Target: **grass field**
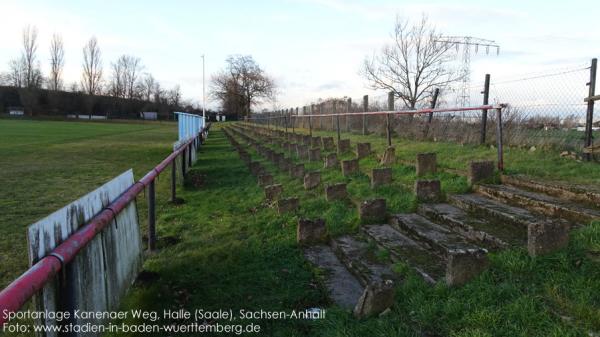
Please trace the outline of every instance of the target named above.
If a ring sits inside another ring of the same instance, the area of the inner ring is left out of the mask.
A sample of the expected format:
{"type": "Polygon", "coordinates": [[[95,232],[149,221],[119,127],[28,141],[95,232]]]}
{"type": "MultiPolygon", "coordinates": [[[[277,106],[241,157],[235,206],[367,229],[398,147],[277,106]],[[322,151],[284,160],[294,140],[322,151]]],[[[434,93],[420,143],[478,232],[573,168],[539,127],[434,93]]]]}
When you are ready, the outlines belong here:
{"type": "MultiPolygon", "coordinates": [[[[27,269],[26,228],[30,224],[84,195],[129,168],[133,168],[135,174],[138,179],[168,155],[177,136],[175,123],[167,123],[67,122],[0,119],[0,288],[4,287],[13,279],[27,269]]],[[[166,190],[169,177],[164,177],[159,184],[157,198],[168,197],[166,190]]],[[[140,216],[144,216],[145,202],[141,202],[140,216]]]]}
{"type": "MultiPolygon", "coordinates": [[[[168,177],[160,180],[158,193],[157,228],[159,238],[171,238],[158,243],[161,249],[147,258],[144,267],[145,281],[138,282],[124,300],[123,309],[165,310],[181,308],[215,310],[221,309],[284,310],[324,307],[329,309],[324,320],[259,320],[264,336],[581,336],[600,330],[600,223],[575,231],[568,249],[542,258],[531,258],[523,248],[491,254],[491,268],[464,287],[450,289],[441,283],[431,288],[409,269],[399,263],[396,268],[406,279],[397,289],[396,303],[385,317],[356,320],[348,313],[332,305],[323,289],[323,274],[307,263],[295,241],[297,217],[324,217],[332,235],[356,231],[359,225],[354,206],[347,202],[326,203],[321,191],[305,191],[299,181],[277,171],[267,161],[261,160],[274,173],[276,182],[284,184],[286,196],[299,196],[301,204],[300,214],[279,216],[264,200],[264,193],[217,126],[201,150],[194,171],[207,176],[201,188],[184,188],[179,193],[187,202],[176,207],[165,202],[168,177]]],[[[175,136],[175,125],[0,121],[0,166],[11,174],[2,176],[0,198],[0,245],[2,281],[6,282],[26,267],[24,249],[24,229],[26,225],[71,201],[129,167],[134,167],[137,178],[166,155],[175,136]]],[[[598,164],[584,164],[561,158],[557,154],[508,149],[506,161],[510,171],[583,184],[599,183],[598,164]]],[[[412,164],[395,164],[393,185],[372,190],[365,172],[378,164],[374,158],[364,158],[360,163],[362,173],[352,177],[348,189],[354,199],[378,196],[385,197],[392,212],[410,211],[416,206],[411,187],[415,178],[412,164]]],[[[400,141],[395,139],[397,154],[403,162],[412,162],[417,152],[436,151],[440,167],[463,171],[469,159],[495,158],[495,149],[450,144],[400,141]]],[[[465,177],[449,172],[440,172],[434,176],[441,179],[446,192],[463,192],[468,190],[465,177]]],[[[382,153],[386,141],[381,137],[352,135],[353,141],[370,141],[377,152],[382,153]]],[[[324,182],[346,181],[337,170],[321,170],[324,182]]],[[[322,163],[312,163],[307,169],[322,169],[322,163]]],[[[252,158],[260,159],[253,150],[252,158]]]]}

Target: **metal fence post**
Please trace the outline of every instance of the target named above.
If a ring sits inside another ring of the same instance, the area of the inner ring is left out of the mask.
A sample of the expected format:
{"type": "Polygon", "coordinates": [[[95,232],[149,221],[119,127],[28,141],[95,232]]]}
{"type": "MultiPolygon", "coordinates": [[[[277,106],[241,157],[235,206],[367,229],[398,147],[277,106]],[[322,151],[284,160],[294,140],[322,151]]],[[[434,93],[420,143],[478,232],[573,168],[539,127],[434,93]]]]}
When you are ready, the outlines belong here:
{"type": "MultiPolygon", "coordinates": [[[[593,146],[593,123],[594,101],[593,96],[595,96],[596,75],[597,69],[597,59],[593,58],[591,63],[590,72],[590,80],[588,84],[589,88],[589,96],[587,102],[586,128],[585,135],[585,147],[587,148],[593,146]]],[[[586,161],[590,161],[592,158],[592,153],[585,153],[584,157],[586,161]]]]}
{"type": "Polygon", "coordinates": [[[349,123],[350,125],[349,120],[351,109],[352,103],[352,99],[348,97],[347,101],[345,121],[346,121],[346,132],[350,132],[349,123]]]}
{"type": "Polygon", "coordinates": [[[496,109],[497,115],[497,135],[496,133],[497,145],[498,167],[499,171],[503,172],[504,168],[503,155],[503,137],[502,114],[502,108],[498,108],[496,109]]]}
{"type": "Polygon", "coordinates": [[[337,114],[337,106],[336,101],[333,101],[333,112],[335,115],[336,120],[336,124],[338,143],[341,138],[340,127],[340,121],[339,114],[337,114]]]}
{"type": "MultiPolygon", "coordinates": [[[[480,145],[484,145],[486,141],[487,123],[487,116],[488,110],[483,108],[482,112],[481,131],[480,145]]],[[[488,105],[489,103],[490,80],[490,74],[486,74],[485,76],[484,89],[482,92],[483,96],[483,105],[488,105]]]]}
{"type": "MultiPolygon", "coordinates": [[[[389,148],[392,144],[391,139],[392,128],[391,130],[391,114],[387,112],[386,117],[387,137],[388,146],[389,148]]],[[[389,91],[388,96],[388,111],[394,111],[394,93],[389,91]]]]}
{"type": "Polygon", "coordinates": [[[156,231],[155,226],[156,222],[155,213],[155,180],[152,180],[148,186],[148,193],[147,197],[148,201],[148,250],[152,251],[156,249],[156,231]]]}
{"type": "Polygon", "coordinates": [[[185,149],[181,152],[182,156],[182,163],[181,167],[182,173],[182,175],[185,179],[186,173],[186,153],[185,149]]]}
{"type": "Polygon", "coordinates": [[[171,202],[174,203],[175,203],[177,199],[176,194],[176,173],[177,167],[176,169],[177,163],[176,165],[177,159],[175,157],[172,163],[171,178],[171,202]]]}
{"type": "MultiPolygon", "coordinates": [[[[362,119],[362,134],[365,135],[367,134],[367,115],[365,114],[363,114],[362,119]]],[[[363,98],[363,112],[368,112],[368,95],[364,95],[363,98]]]]}
{"type": "MultiPolygon", "coordinates": [[[[432,108],[430,109],[435,109],[435,108],[437,104],[437,100],[439,95],[439,88],[435,88],[432,98],[430,107],[432,108]]],[[[430,112],[428,116],[428,119],[427,124],[425,128],[424,137],[425,139],[428,135],[429,129],[432,122],[434,112],[430,112]]]]}

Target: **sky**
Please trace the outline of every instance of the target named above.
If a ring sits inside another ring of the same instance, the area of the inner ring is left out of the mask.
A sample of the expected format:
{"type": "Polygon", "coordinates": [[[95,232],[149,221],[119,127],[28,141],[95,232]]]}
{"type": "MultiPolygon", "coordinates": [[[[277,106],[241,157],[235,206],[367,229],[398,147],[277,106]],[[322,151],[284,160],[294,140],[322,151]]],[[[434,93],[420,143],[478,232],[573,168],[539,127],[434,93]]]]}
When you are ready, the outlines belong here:
{"type": "MultiPolygon", "coordinates": [[[[499,56],[480,53],[472,58],[472,79],[479,81],[488,72],[495,78],[509,78],[536,72],[588,64],[591,58],[600,56],[600,38],[597,21],[597,0],[545,1],[530,0],[476,1],[300,0],[240,1],[226,0],[196,1],[174,0],[169,1],[137,0],[72,1],[64,0],[0,0],[0,72],[8,70],[8,61],[19,56],[22,29],[28,25],[35,25],[39,32],[39,55],[44,73],[49,71],[49,44],[53,33],[62,34],[65,44],[65,78],[68,83],[80,80],[83,46],[92,35],[97,37],[101,50],[106,75],[111,62],[123,54],[140,57],[146,71],[151,72],[166,88],[180,83],[184,98],[202,102],[202,57],[204,53],[207,88],[210,76],[224,67],[227,56],[237,54],[250,55],[275,79],[278,89],[277,106],[282,107],[300,106],[320,98],[347,96],[357,98],[365,94],[374,94],[359,73],[363,60],[389,41],[396,17],[417,18],[424,14],[445,35],[475,36],[496,41],[501,47],[499,56]]],[[[218,102],[208,101],[208,107],[217,107],[218,102]]]]}

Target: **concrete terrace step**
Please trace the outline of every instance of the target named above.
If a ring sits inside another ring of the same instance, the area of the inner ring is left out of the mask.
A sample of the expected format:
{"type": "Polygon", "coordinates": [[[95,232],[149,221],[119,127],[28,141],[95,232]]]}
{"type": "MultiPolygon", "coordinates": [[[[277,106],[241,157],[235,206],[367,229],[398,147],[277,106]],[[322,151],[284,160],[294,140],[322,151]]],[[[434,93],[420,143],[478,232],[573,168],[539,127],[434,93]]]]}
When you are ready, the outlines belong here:
{"type": "Polygon", "coordinates": [[[585,207],[575,202],[567,201],[548,195],[529,191],[506,185],[475,185],[474,190],[479,194],[494,199],[501,202],[526,208],[534,212],[545,215],[564,219],[581,224],[586,224],[591,221],[600,219],[600,210],[585,207]]]}
{"type": "Polygon", "coordinates": [[[581,202],[591,206],[600,208],[600,187],[596,186],[588,186],[572,184],[566,184],[554,182],[546,182],[522,175],[502,175],[501,180],[503,184],[553,196],[563,200],[581,202]]]}
{"type": "Polygon", "coordinates": [[[332,300],[341,307],[347,309],[353,309],[363,292],[364,288],[355,276],[351,274],[345,266],[337,257],[331,248],[326,245],[318,245],[307,247],[304,251],[305,258],[317,267],[325,271],[326,275],[325,285],[332,300]]]}
{"type": "Polygon", "coordinates": [[[521,227],[509,226],[477,216],[462,209],[448,204],[421,204],[418,209],[418,213],[434,221],[445,225],[466,238],[489,249],[496,249],[503,248],[509,245],[525,245],[527,240],[527,232],[521,227]]]}
{"type": "Polygon", "coordinates": [[[377,261],[372,248],[366,239],[360,235],[345,235],[331,240],[331,246],[336,255],[357,278],[364,287],[370,284],[383,283],[389,280],[395,281],[399,281],[399,275],[391,270],[391,263],[384,263],[377,261]]]}
{"type": "Polygon", "coordinates": [[[445,257],[453,251],[468,251],[472,252],[479,251],[486,253],[486,250],[470,242],[465,238],[445,227],[437,224],[418,214],[400,214],[394,215],[391,219],[391,225],[401,231],[405,232],[414,239],[418,240],[427,244],[445,257]]]}
{"type": "Polygon", "coordinates": [[[361,230],[381,247],[389,251],[391,256],[394,261],[402,261],[414,269],[428,282],[433,283],[439,280],[443,279],[445,271],[445,260],[439,256],[433,253],[415,241],[388,225],[384,224],[382,225],[374,225],[362,226],[361,230]]]}

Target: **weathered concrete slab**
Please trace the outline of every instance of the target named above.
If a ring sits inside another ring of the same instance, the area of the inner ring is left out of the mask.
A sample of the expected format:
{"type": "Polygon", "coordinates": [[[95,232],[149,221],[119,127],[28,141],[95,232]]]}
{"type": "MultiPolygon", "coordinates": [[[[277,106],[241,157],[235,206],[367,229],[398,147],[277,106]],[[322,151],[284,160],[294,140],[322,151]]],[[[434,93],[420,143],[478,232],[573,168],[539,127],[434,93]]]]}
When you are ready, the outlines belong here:
{"type": "Polygon", "coordinates": [[[357,279],[347,270],[345,266],[337,257],[329,246],[325,245],[316,245],[304,249],[304,255],[307,260],[317,267],[323,270],[327,276],[325,280],[325,285],[332,300],[338,305],[343,308],[351,310],[355,307],[364,290],[364,288],[357,279]]]}
{"type": "Polygon", "coordinates": [[[507,185],[477,185],[473,188],[477,193],[497,200],[508,204],[515,205],[526,208],[534,212],[554,217],[561,218],[581,224],[586,224],[592,221],[600,219],[600,210],[592,209],[581,206],[581,204],[562,200],[548,195],[523,190],[507,185]]]}
{"type": "Polygon", "coordinates": [[[448,204],[439,203],[441,204],[420,204],[418,208],[418,214],[444,225],[468,239],[489,249],[497,249],[504,248],[510,245],[521,246],[525,246],[527,239],[527,234],[523,227],[516,227],[508,224],[493,222],[484,218],[485,217],[471,215],[464,210],[448,204]]]}
{"type": "Polygon", "coordinates": [[[414,240],[387,224],[369,225],[361,226],[361,230],[373,240],[381,247],[389,251],[391,256],[394,261],[400,261],[406,263],[425,279],[427,282],[434,283],[444,278],[446,265],[445,260],[432,252],[425,245],[414,240]]]}
{"type": "Polygon", "coordinates": [[[398,229],[406,232],[413,238],[427,243],[433,248],[445,255],[454,250],[469,250],[487,252],[487,250],[469,242],[463,237],[443,226],[437,224],[418,214],[411,213],[409,214],[397,214],[392,217],[390,223],[398,229]]]}
{"type": "Polygon", "coordinates": [[[303,178],[305,174],[305,169],[304,164],[295,164],[290,167],[290,174],[291,176],[296,178],[303,179],[303,178]]]}
{"type": "Polygon", "coordinates": [[[359,319],[377,315],[389,308],[393,305],[395,298],[395,293],[394,284],[390,279],[390,281],[368,284],[353,311],[353,316],[359,319]]]}
{"type": "Polygon", "coordinates": [[[501,180],[503,184],[510,185],[515,187],[549,195],[568,201],[577,201],[588,204],[591,206],[600,208],[600,187],[593,185],[588,185],[568,184],[554,182],[542,181],[530,177],[519,175],[502,175],[501,180]]]}
{"type": "Polygon", "coordinates": [[[393,272],[389,263],[383,263],[376,261],[372,258],[373,252],[369,249],[369,245],[365,238],[358,236],[345,235],[331,240],[331,245],[336,255],[357,278],[363,286],[375,283],[379,283],[391,280],[399,280],[399,275],[393,272]]]}

